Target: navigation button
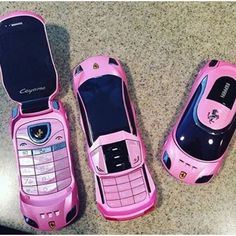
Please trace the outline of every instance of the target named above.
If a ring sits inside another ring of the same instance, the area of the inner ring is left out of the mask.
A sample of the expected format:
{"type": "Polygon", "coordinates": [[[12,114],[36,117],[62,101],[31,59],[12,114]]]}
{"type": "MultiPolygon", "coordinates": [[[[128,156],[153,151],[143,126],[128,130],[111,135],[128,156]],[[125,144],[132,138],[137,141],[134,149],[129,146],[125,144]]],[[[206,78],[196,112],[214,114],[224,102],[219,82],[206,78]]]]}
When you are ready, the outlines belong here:
{"type": "Polygon", "coordinates": [[[38,124],[29,126],[28,129],[28,133],[32,141],[36,142],[37,143],[42,143],[46,141],[49,137],[51,132],[51,128],[50,123],[41,123],[43,124],[38,124]]]}

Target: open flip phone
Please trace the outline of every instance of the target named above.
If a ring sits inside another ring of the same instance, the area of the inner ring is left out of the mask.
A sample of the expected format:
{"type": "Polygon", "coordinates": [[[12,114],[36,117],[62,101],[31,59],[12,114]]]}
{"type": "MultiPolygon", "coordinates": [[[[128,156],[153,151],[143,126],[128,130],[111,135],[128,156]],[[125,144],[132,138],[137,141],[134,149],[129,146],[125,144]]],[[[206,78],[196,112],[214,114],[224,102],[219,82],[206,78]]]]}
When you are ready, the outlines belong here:
{"type": "Polygon", "coordinates": [[[15,149],[17,164],[19,172],[20,198],[20,207],[25,219],[26,223],[35,228],[42,230],[50,230],[59,229],[70,223],[76,217],[78,210],[78,194],[74,176],[72,162],[69,145],[69,136],[68,123],[65,112],[60,102],[53,99],[58,91],[58,78],[52,57],[48,41],[45,24],[41,17],[31,12],[14,12],[6,16],[0,18],[0,58],[1,72],[4,86],[10,98],[19,103],[18,107],[12,110],[11,125],[11,133],[15,149]]]}
{"type": "Polygon", "coordinates": [[[125,73],[119,61],[116,59],[106,56],[95,56],[87,59],[78,65],[73,72],[73,81],[74,93],[78,100],[81,113],[81,124],[87,139],[87,148],[89,164],[94,174],[95,180],[97,206],[105,218],[111,220],[128,220],[143,215],[155,207],[157,196],[157,191],[149,171],[145,163],[146,152],[143,142],[136,126],[135,112],[127,91],[127,81],[125,73]]]}

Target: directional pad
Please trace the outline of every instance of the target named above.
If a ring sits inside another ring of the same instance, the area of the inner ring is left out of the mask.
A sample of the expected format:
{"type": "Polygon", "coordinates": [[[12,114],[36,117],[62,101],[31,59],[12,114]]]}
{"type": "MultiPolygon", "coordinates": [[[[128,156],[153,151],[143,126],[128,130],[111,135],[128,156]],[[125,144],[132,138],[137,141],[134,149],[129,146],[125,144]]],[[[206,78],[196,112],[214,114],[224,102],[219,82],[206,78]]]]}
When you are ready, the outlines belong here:
{"type": "Polygon", "coordinates": [[[28,133],[31,140],[37,143],[42,143],[46,141],[49,137],[51,132],[51,128],[50,123],[42,123],[40,124],[32,125],[28,127],[28,133]]]}

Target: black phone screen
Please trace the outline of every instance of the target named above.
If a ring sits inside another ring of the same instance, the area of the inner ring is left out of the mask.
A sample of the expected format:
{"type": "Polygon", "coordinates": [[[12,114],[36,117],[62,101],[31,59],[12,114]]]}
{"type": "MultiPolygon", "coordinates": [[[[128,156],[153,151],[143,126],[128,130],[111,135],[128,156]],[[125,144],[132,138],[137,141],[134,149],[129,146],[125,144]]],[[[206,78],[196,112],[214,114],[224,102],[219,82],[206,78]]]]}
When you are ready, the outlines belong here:
{"type": "Polygon", "coordinates": [[[39,99],[43,97],[48,97],[56,90],[56,74],[50,53],[45,30],[43,23],[34,17],[28,16],[19,16],[11,18],[5,20],[0,23],[0,62],[4,84],[11,98],[16,101],[21,102],[39,99]]]}
{"type": "Polygon", "coordinates": [[[230,109],[232,109],[233,106],[236,98],[236,81],[235,79],[228,76],[224,76],[217,79],[207,97],[207,99],[213,100],[222,104],[230,109]]]}

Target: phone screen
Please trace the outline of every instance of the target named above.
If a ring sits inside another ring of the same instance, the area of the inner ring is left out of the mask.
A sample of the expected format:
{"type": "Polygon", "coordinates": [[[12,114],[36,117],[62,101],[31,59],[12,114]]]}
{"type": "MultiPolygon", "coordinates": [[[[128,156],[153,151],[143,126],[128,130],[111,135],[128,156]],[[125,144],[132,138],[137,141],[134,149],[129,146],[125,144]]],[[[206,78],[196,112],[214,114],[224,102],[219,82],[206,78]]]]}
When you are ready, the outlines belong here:
{"type": "Polygon", "coordinates": [[[0,62],[4,84],[11,98],[16,101],[20,102],[32,100],[36,100],[40,98],[49,96],[56,90],[56,74],[50,53],[45,30],[43,23],[34,17],[28,16],[19,16],[4,20],[0,24],[0,62]]]}

